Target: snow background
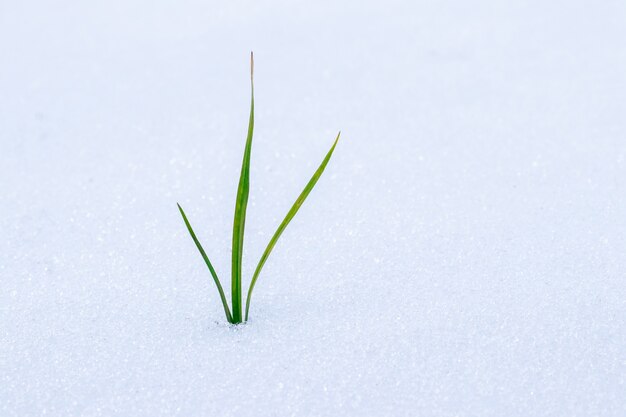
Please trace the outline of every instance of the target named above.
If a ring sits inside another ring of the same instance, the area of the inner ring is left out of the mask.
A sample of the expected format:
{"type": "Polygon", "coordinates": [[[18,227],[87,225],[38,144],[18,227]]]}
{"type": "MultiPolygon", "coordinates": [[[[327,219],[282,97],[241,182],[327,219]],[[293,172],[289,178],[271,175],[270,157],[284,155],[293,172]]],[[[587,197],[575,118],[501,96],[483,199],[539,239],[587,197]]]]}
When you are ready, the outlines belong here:
{"type": "Polygon", "coordinates": [[[384,2],[289,1],[20,1],[0,0],[0,415],[5,416],[331,416],[626,416],[626,42],[626,3],[619,1],[390,1],[384,2]],[[254,49],[257,118],[244,261],[247,280],[273,231],[341,129],[343,137],[323,177],[269,258],[255,290],[249,325],[232,328],[225,324],[216,289],[177,212],[176,202],[181,202],[225,285],[229,283],[232,215],[249,111],[248,52],[254,49]]]}

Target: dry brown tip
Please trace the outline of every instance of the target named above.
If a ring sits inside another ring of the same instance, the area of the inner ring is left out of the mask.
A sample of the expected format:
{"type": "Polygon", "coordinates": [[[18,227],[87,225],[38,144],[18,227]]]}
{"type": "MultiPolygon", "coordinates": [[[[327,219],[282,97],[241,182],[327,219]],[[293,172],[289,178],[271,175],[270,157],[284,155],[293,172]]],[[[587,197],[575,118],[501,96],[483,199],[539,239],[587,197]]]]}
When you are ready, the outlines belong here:
{"type": "Polygon", "coordinates": [[[251,79],[253,79],[254,67],[254,60],[253,51],[251,51],[250,57],[251,75],[251,79]]]}

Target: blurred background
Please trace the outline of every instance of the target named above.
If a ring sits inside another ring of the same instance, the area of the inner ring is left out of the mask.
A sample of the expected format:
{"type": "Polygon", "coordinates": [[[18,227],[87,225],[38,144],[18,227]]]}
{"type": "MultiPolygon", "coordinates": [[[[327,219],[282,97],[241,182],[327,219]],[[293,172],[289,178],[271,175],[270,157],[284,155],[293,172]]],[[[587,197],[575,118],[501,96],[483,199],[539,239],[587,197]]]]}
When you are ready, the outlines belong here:
{"type": "Polygon", "coordinates": [[[44,415],[425,415],[618,416],[626,414],[626,282],[626,174],[626,4],[622,1],[301,1],[0,1],[0,413],[4,416],[44,415]],[[325,174],[276,247],[255,289],[250,324],[236,330],[225,325],[216,291],[174,205],[180,201],[224,282],[228,283],[232,214],[249,112],[249,51],[255,52],[256,121],[244,265],[248,278],[271,235],[341,129],[343,137],[325,174]]]}

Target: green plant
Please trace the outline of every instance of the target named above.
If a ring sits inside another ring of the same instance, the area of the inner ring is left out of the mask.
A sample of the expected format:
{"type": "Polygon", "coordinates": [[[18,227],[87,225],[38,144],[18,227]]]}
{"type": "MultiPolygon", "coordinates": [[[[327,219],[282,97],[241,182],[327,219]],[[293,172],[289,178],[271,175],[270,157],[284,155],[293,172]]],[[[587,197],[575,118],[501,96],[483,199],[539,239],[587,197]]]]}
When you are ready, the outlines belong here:
{"type": "Polygon", "coordinates": [[[254,127],[254,81],[253,77],[254,67],[253,55],[251,53],[251,104],[248,130],[235,207],[232,243],[232,271],[231,280],[232,314],[218,276],[201,244],[197,238],[189,221],[179,203],[178,207],[188,231],[210,272],[217,287],[228,322],[238,324],[247,321],[252,293],[260,273],[267,259],[282,233],[296,214],[322,174],[331,157],[341,134],[339,132],[332,146],[321,163],[292,206],[270,240],[259,261],[253,275],[247,294],[245,312],[245,319],[242,315],[242,289],[241,285],[242,271],[242,261],[245,221],[249,190],[250,160],[252,140],[254,127]]]}

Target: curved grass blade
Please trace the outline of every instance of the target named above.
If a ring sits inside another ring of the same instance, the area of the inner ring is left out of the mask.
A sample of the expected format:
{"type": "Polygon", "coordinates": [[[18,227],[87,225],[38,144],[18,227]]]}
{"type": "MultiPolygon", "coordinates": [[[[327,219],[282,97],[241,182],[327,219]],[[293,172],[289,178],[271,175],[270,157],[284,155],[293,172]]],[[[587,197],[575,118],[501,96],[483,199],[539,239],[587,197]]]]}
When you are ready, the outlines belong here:
{"type": "Polygon", "coordinates": [[[254,125],[254,94],[253,71],[254,66],[253,55],[251,52],[251,104],[248,130],[238,189],[234,217],[232,245],[232,269],[231,282],[232,304],[232,313],[233,323],[241,323],[242,319],[242,296],[241,283],[244,234],[249,188],[250,157],[254,125]]]}
{"type": "Polygon", "coordinates": [[[180,212],[182,216],[186,226],[192,238],[204,260],[213,278],[218,290],[224,309],[227,319],[229,323],[233,323],[233,319],[230,312],[225,296],[224,292],[217,275],[201,244],[197,238],[181,206],[177,203],[180,212]]]}
{"type": "Polygon", "coordinates": [[[318,168],[301,193],[272,237],[261,257],[255,271],[248,291],[246,303],[245,320],[246,322],[248,320],[248,316],[252,292],[261,270],[265,263],[269,255],[276,244],[279,238],[287,226],[296,214],[303,203],[316,184],[318,180],[324,171],[330,159],[340,137],[340,131],[332,146],[318,168]]]}

